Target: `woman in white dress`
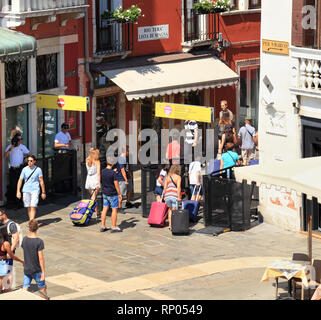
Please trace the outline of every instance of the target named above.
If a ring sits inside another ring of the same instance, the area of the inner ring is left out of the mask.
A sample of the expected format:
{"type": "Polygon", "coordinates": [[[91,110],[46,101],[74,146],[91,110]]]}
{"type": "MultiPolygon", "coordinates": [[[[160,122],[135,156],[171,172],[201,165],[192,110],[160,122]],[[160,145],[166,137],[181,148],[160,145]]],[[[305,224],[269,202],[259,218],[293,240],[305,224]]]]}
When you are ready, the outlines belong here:
{"type": "MultiPolygon", "coordinates": [[[[101,166],[99,158],[99,150],[97,149],[91,148],[88,156],[86,159],[87,176],[85,185],[85,189],[89,190],[90,196],[91,194],[91,199],[94,200],[97,195],[98,194],[95,194],[95,190],[97,190],[96,192],[97,193],[101,186],[101,166]]],[[[98,209],[96,206],[96,212],[98,216],[98,209]]]]}

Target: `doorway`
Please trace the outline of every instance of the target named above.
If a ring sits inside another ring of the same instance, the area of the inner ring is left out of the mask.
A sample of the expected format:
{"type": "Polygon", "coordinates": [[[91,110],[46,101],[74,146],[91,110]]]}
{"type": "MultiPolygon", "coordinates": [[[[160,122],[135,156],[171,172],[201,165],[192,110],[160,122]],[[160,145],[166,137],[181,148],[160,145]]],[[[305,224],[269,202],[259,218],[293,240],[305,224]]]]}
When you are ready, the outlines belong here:
{"type": "MultiPolygon", "coordinates": [[[[303,119],[302,123],[303,125],[303,158],[321,156],[321,121],[314,119],[303,119]]],[[[315,204],[304,195],[303,198],[303,230],[307,232],[307,213],[308,211],[312,212],[312,230],[314,231],[321,232],[321,204],[315,204]]]]}

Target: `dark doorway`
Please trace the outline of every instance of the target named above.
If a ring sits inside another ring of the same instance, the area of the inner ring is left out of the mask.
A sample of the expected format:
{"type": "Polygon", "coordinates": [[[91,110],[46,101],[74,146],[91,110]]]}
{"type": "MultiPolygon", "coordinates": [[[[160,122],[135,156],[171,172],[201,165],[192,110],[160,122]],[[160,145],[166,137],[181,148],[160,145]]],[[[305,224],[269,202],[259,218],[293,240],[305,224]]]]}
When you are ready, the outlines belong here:
{"type": "MultiPolygon", "coordinates": [[[[307,119],[302,119],[303,129],[303,158],[321,156],[321,121],[319,120],[305,118],[307,119]]],[[[313,203],[312,200],[308,200],[304,194],[303,199],[303,230],[307,232],[307,212],[312,212],[312,230],[315,231],[321,232],[321,205],[313,203]]]]}

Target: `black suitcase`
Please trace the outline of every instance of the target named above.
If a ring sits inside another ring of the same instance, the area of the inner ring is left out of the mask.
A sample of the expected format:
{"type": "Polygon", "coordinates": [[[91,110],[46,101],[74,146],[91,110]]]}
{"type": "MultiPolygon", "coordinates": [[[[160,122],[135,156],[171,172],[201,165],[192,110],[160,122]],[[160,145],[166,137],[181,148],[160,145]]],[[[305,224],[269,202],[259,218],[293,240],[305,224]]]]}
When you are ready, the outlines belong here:
{"type": "Polygon", "coordinates": [[[189,211],[186,209],[180,208],[182,209],[173,210],[172,212],[171,221],[172,227],[171,225],[171,230],[173,235],[178,235],[180,234],[185,235],[189,234],[189,211]]]}

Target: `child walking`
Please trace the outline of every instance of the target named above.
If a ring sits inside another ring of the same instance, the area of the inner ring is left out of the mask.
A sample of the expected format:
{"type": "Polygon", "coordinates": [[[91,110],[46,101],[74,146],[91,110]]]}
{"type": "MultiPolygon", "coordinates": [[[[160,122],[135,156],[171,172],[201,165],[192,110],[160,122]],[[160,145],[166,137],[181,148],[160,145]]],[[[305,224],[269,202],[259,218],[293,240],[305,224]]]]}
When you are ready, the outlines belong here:
{"type": "Polygon", "coordinates": [[[48,300],[49,298],[47,295],[45,279],[45,263],[43,251],[44,249],[44,243],[42,239],[38,238],[37,233],[39,226],[38,222],[34,219],[29,221],[28,227],[29,229],[29,234],[23,238],[22,245],[24,256],[24,275],[23,288],[28,291],[30,287],[31,281],[34,279],[36,282],[38,287],[44,298],[48,300]]]}

